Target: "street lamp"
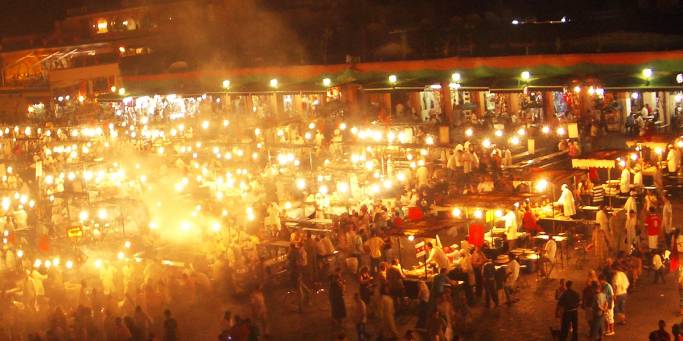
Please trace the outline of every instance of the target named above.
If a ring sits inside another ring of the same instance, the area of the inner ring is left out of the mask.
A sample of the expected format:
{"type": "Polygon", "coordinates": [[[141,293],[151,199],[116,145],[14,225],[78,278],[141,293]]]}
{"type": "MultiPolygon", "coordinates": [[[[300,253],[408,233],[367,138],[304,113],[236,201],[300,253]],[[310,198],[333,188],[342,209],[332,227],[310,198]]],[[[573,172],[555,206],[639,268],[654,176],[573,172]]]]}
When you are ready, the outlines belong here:
{"type": "Polygon", "coordinates": [[[683,83],[683,74],[680,73],[676,75],[676,82],[679,84],[683,83]]]}
{"type": "Polygon", "coordinates": [[[227,90],[228,89],[229,89],[231,84],[230,80],[223,80],[222,85],[223,88],[227,90]]]}
{"type": "Polygon", "coordinates": [[[461,74],[457,72],[454,72],[451,76],[451,78],[452,82],[459,83],[461,80],[461,74]]]}
{"type": "Polygon", "coordinates": [[[326,87],[330,87],[332,83],[331,79],[329,78],[324,78],[322,81],[323,86],[326,87]]]}
{"type": "Polygon", "coordinates": [[[271,88],[277,88],[279,83],[278,79],[274,78],[270,80],[270,84],[269,82],[271,88]]]}
{"type": "Polygon", "coordinates": [[[528,82],[530,80],[531,76],[531,75],[529,71],[523,71],[520,76],[523,81],[528,82]]]}
{"type": "Polygon", "coordinates": [[[645,79],[649,80],[651,79],[653,74],[653,70],[650,68],[646,68],[642,70],[642,74],[645,79]]]}
{"type": "Polygon", "coordinates": [[[393,74],[388,77],[388,81],[391,85],[395,85],[397,83],[398,79],[396,75],[393,74]]]}

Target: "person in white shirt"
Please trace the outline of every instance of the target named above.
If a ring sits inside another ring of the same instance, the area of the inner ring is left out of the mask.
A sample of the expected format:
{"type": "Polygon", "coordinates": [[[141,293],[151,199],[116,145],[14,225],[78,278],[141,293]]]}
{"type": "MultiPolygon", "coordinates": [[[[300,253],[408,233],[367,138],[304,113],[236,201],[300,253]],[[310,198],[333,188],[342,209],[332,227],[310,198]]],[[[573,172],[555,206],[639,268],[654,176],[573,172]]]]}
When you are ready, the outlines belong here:
{"type": "Polygon", "coordinates": [[[469,148],[465,149],[465,150],[462,155],[463,169],[463,173],[466,175],[472,172],[473,165],[472,154],[469,149],[469,148]]]}
{"type": "Polygon", "coordinates": [[[417,184],[418,189],[428,184],[429,172],[426,166],[423,165],[416,169],[417,184]]]}
{"type": "MultiPolygon", "coordinates": [[[[671,235],[673,229],[672,214],[672,207],[671,202],[668,197],[667,192],[662,195],[663,204],[662,213],[662,228],[668,237],[671,235]]],[[[669,238],[665,239],[669,241],[669,238]]]]}
{"type": "Polygon", "coordinates": [[[447,165],[446,167],[448,171],[450,177],[454,177],[455,176],[456,168],[456,159],[455,152],[451,152],[449,156],[447,158],[447,165]]]}
{"type": "Polygon", "coordinates": [[[546,243],[544,247],[544,258],[548,259],[551,263],[555,263],[556,259],[557,245],[556,241],[551,237],[546,243]]]}
{"type": "Polygon", "coordinates": [[[439,269],[444,269],[442,268],[449,269],[450,264],[448,259],[443,249],[437,246],[435,247],[431,242],[427,242],[425,247],[427,252],[429,252],[429,256],[426,262],[428,264],[436,264],[439,269]]]}
{"type": "Polygon", "coordinates": [[[627,298],[627,293],[630,283],[627,276],[620,268],[616,268],[615,271],[612,282],[612,284],[614,291],[615,299],[614,314],[618,324],[624,324],[626,319],[625,311],[625,307],[627,298]]]}
{"type": "Polygon", "coordinates": [[[640,167],[636,167],[634,172],[633,181],[633,187],[638,190],[642,189],[643,185],[643,175],[640,167]]]}
{"type": "Polygon", "coordinates": [[[638,210],[636,200],[637,193],[631,191],[630,195],[626,201],[624,207],[623,207],[626,212],[632,211],[637,212],[638,212],[638,210]]]}
{"type": "Polygon", "coordinates": [[[507,146],[503,152],[502,161],[503,162],[501,162],[503,166],[511,166],[512,164],[512,156],[511,151],[507,146]]]}
{"type": "Polygon", "coordinates": [[[518,229],[517,218],[515,214],[512,210],[506,209],[506,212],[502,219],[505,222],[506,238],[508,242],[508,249],[513,250],[516,246],[516,242],[518,238],[518,229]]]}
{"type": "Polygon", "coordinates": [[[637,220],[636,211],[632,210],[628,210],[627,212],[625,224],[626,236],[626,250],[628,253],[636,240],[637,236],[636,237],[637,220]]]}
{"type": "Polygon", "coordinates": [[[281,212],[279,207],[276,202],[272,202],[267,209],[267,216],[265,220],[266,230],[270,232],[272,237],[277,237],[281,229],[281,223],[280,216],[281,212]]]}
{"type": "Polygon", "coordinates": [[[621,173],[620,181],[619,185],[620,191],[623,194],[629,193],[630,189],[631,180],[630,175],[631,177],[631,173],[628,167],[624,167],[621,173]]]}
{"type": "Polygon", "coordinates": [[[604,205],[601,205],[598,210],[596,214],[596,222],[600,225],[600,229],[605,230],[603,231],[609,232],[609,216],[604,205]]]}
{"type": "Polygon", "coordinates": [[[562,205],[563,209],[563,215],[568,217],[572,216],[576,214],[576,209],[574,200],[572,192],[566,184],[563,184],[561,188],[562,188],[562,192],[560,197],[555,204],[558,205],[562,205]]]}
{"type": "Polygon", "coordinates": [[[456,169],[459,169],[463,167],[462,160],[463,145],[458,144],[455,149],[455,154],[454,152],[455,160],[455,165],[456,169]]]}
{"type": "Polygon", "coordinates": [[[659,253],[655,253],[652,262],[654,274],[654,283],[655,285],[658,281],[660,278],[663,285],[664,281],[664,275],[665,269],[661,255],[659,253]]]}
{"type": "Polygon", "coordinates": [[[551,236],[544,246],[542,257],[541,266],[539,267],[540,277],[549,277],[552,270],[553,265],[556,260],[557,244],[555,240],[551,236]]]}
{"type": "Polygon", "coordinates": [[[667,166],[669,173],[675,173],[678,171],[680,163],[681,158],[681,154],[679,149],[670,144],[669,147],[668,145],[669,150],[667,154],[667,166]]]}
{"type": "Polygon", "coordinates": [[[506,277],[504,283],[504,292],[506,299],[506,303],[509,304],[515,303],[519,300],[513,297],[513,293],[516,282],[519,276],[520,269],[520,265],[517,261],[514,255],[510,254],[509,256],[511,260],[507,265],[506,272],[506,277]]]}

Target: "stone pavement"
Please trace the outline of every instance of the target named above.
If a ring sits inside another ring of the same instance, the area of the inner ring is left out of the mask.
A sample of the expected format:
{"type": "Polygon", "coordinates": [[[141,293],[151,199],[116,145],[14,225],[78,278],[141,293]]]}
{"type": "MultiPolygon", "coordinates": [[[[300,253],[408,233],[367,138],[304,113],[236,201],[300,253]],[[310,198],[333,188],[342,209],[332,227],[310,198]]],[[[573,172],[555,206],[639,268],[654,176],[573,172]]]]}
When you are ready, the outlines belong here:
{"type": "MultiPolygon", "coordinates": [[[[497,308],[485,309],[480,304],[471,309],[472,319],[464,340],[551,340],[550,327],[559,328],[559,322],[554,313],[555,306],[554,293],[560,278],[572,279],[578,292],[582,290],[588,269],[578,271],[571,262],[564,270],[556,268],[551,279],[537,282],[534,275],[522,275],[521,280],[527,280],[529,287],[521,289],[519,295],[520,301],[510,306],[503,304],[497,308]]],[[[658,319],[664,319],[669,327],[674,322],[681,322],[678,312],[677,274],[673,273],[667,275],[665,284],[652,285],[652,277],[646,272],[639,282],[639,288],[629,296],[627,303],[627,325],[617,326],[615,339],[645,339],[650,331],[656,329],[658,319]]],[[[272,340],[333,340],[344,331],[351,341],[356,339],[354,328],[348,320],[344,328],[333,327],[330,320],[329,304],[324,296],[316,307],[306,309],[304,315],[291,311],[284,311],[278,305],[278,301],[270,301],[272,322],[272,340]]],[[[415,326],[415,317],[402,317],[398,322],[401,333],[415,326]]],[[[582,314],[579,315],[579,329],[582,340],[586,339],[587,326],[582,314]]],[[[347,295],[347,307],[351,301],[351,296],[347,295]]],[[[373,330],[374,324],[370,322],[369,330],[373,330]]],[[[355,292],[355,287],[346,291],[355,292]]]]}
{"type": "MultiPolygon", "coordinates": [[[[554,292],[558,285],[558,278],[570,279],[575,282],[575,290],[582,292],[588,269],[598,266],[593,259],[581,269],[577,269],[573,257],[564,268],[556,267],[551,279],[537,282],[533,274],[523,274],[519,280],[526,280],[529,286],[520,290],[519,296],[521,301],[511,306],[503,304],[499,308],[485,309],[480,304],[471,309],[472,320],[464,339],[469,340],[551,340],[550,328],[559,328],[559,319],[555,318],[554,311],[555,307],[554,292]]],[[[646,271],[640,279],[637,290],[629,295],[627,303],[627,325],[617,326],[615,339],[646,339],[650,331],[656,329],[658,319],[665,319],[669,330],[672,323],[680,323],[682,318],[678,316],[679,302],[677,286],[677,273],[667,273],[665,284],[652,284],[653,277],[646,271]]],[[[316,299],[315,307],[307,308],[303,314],[284,308],[282,296],[268,299],[272,324],[272,340],[334,340],[343,331],[351,340],[355,340],[355,329],[348,320],[343,328],[332,326],[327,298],[324,293],[316,299]]],[[[397,321],[401,332],[413,329],[416,319],[412,316],[405,316],[397,321]]],[[[683,200],[674,199],[674,226],[683,216],[683,200]]],[[[354,280],[350,276],[347,280],[347,291],[346,302],[348,307],[352,299],[352,294],[358,291],[354,280]]],[[[581,339],[585,341],[588,329],[583,314],[579,314],[579,328],[581,339]]],[[[370,321],[368,329],[373,330],[374,321],[370,321]]]]}

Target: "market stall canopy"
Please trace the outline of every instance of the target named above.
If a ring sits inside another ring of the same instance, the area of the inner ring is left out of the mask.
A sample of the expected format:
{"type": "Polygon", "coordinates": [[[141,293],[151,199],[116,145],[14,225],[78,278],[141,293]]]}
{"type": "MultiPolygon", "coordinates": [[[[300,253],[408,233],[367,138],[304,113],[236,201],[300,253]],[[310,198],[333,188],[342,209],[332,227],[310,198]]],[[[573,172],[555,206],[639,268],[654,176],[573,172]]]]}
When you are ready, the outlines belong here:
{"type": "Polygon", "coordinates": [[[553,184],[559,186],[564,183],[569,184],[572,177],[583,175],[585,174],[585,171],[570,169],[572,170],[549,170],[546,169],[542,170],[532,170],[526,174],[515,180],[530,181],[535,182],[543,180],[547,181],[549,184],[553,184]]]}
{"type": "Polygon", "coordinates": [[[326,91],[326,86],[321,82],[325,77],[330,79],[330,87],[351,83],[363,85],[367,89],[407,88],[420,89],[437,83],[448,85],[454,72],[458,72],[461,77],[458,83],[462,88],[479,88],[506,91],[521,91],[526,85],[529,89],[557,88],[587,79],[596,79],[607,89],[631,88],[646,89],[681,89],[681,85],[676,83],[676,75],[683,70],[683,51],[674,51],[551,55],[538,55],[491,57],[456,57],[440,59],[324,65],[303,65],[293,66],[237,68],[232,69],[216,68],[173,73],[150,74],[130,73],[123,70],[122,85],[133,94],[178,93],[193,91],[197,93],[253,92],[326,91]],[[644,78],[643,71],[646,67],[654,71],[649,78],[644,78]],[[229,89],[222,89],[222,80],[231,80],[229,89]],[[271,79],[278,79],[278,87],[269,87],[271,79]],[[390,74],[396,75],[396,82],[389,84],[388,78],[390,74]],[[529,79],[520,79],[523,71],[529,71],[529,79]]]}
{"type": "Polygon", "coordinates": [[[390,230],[388,234],[395,236],[412,236],[420,238],[435,238],[438,233],[447,233],[447,230],[455,227],[456,223],[451,219],[444,219],[432,218],[414,222],[407,221],[400,227],[395,227],[390,230]]]}
{"type": "Polygon", "coordinates": [[[465,195],[450,199],[443,205],[450,207],[459,207],[457,208],[467,207],[487,209],[494,209],[509,208],[518,203],[521,203],[527,200],[539,196],[535,194],[526,193],[524,194],[510,193],[489,193],[487,194],[465,195]]]}
{"type": "Polygon", "coordinates": [[[663,136],[652,136],[645,138],[639,138],[627,140],[626,144],[629,148],[633,148],[639,144],[642,146],[653,149],[658,149],[665,150],[669,144],[673,144],[676,139],[675,137],[663,136]]]}
{"type": "Polygon", "coordinates": [[[585,158],[576,159],[572,159],[572,167],[576,169],[601,168],[616,168],[616,159],[626,153],[624,151],[614,150],[607,150],[592,153],[585,158]]]}

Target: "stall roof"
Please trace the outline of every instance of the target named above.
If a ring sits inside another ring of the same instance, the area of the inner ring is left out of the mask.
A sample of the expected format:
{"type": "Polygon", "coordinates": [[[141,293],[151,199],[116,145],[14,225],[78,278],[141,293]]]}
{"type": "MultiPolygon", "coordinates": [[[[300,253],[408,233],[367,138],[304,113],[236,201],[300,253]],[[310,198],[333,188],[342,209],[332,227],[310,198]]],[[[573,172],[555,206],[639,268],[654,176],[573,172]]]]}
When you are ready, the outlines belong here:
{"type": "Polygon", "coordinates": [[[592,153],[584,158],[580,158],[572,159],[572,167],[576,169],[601,168],[616,168],[616,159],[623,155],[627,153],[622,150],[606,150],[592,153]]]}
{"type": "Polygon", "coordinates": [[[655,135],[657,136],[650,136],[646,138],[639,138],[631,139],[626,141],[626,145],[629,147],[633,147],[638,144],[640,144],[649,148],[659,148],[665,149],[668,145],[673,143],[679,136],[655,135]]]}
{"type": "Polygon", "coordinates": [[[445,206],[458,207],[469,207],[484,208],[488,209],[510,207],[513,205],[538,196],[537,194],[527,193],[495,193],[491,193],[460,196],[456,198],[452,198],[444,204],[445,206]]]}
{"type": "Polygon", "coordinates": [[[515,180],[530,181],[536,181],[545,180],[552,184],[559,185],[571,177],[585,174],[585,171],[570,169],[567,170],[563,169],[551,170],[546,169],[542,170],[532,170],[524,175],[526,176],[515,180]]]}
{"type": "Polygon", "coordinates": [[[420,238],[433,238],[440,232],[444,232],[458,224],[452,219],[426,219],[415,222],[406,221],[402,227],[394,228],[389,231],[389,235],[400,236],[406,236],[411,235],[420,238]]]}
{"type": "Polygon", "coordinates": [[[681,85],[676,83],[676,75],[683,70],[683,51],[658,51],[652,52],[608,53],[485,57],[455,57],[438,59],[325,65],[303,65],[276,67],[260,67],[225,69],[221,68],[184,72],[147,75],[123,75],[122,83],[132,94],[176,93],[226,93],[221,86],[223,80],[231,80],[229,92],[242,93],[261,92],[265,93],[310,91],[323,92],[327,90],[322,83],[322,78],[330,78],[332,86],[354,83],[363,85],[365,89],[385,89],[402,88],[418,90],[436,83],[447,86],[454,69],[462,74],[460,85],[464,88],[480,88],[495,91],[520,91],[526,86],[543,89],[558,88],[586,79],[599,79],[607,90],[650,89],[680,89],[681,85]],[[655,71],[651,79],[644,79],[641,72],[645,68],[651,68],[655,71]],[[522,71],[530,71],[531,78],[523,81],[519,78],[522,71]],[[396,84],[389,84],[387,76],[394,73],[397,77],[396,84]],[[277,78],[279,86],[275,89],[269,87],[269,80],[277,78]]]}

